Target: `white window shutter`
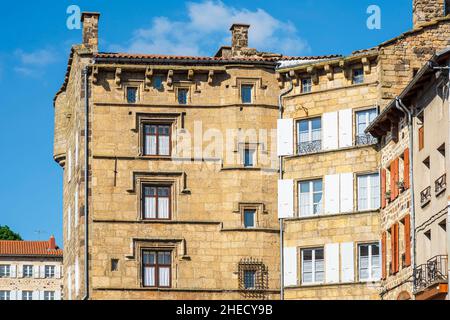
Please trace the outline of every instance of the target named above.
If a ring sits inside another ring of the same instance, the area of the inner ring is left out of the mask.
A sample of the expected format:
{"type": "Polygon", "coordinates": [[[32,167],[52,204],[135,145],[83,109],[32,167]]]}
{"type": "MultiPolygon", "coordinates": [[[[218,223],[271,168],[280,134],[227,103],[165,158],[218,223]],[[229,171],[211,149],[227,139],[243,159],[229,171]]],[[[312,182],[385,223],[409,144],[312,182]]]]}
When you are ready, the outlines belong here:
{"type": "Polygon", "coordinates": [[[61,266],[55,266],[55,277],[56,279],[60,279],[61,277],[61,266]]]}
{"type": "Polygon", "coordinates": [[[10,277],[12,278],[16,278],[17,276],[17,266],[15,265],[11,265],[10,268],[10,277]]]}
{"type": "Polygon", "coordinates": [[[296,286],[297,284],[297,248],[293,247],[289,247],[291,248],[284,248],[284,285],[287,286],[296,286]]]}
{"type": "Polygon", "coordinates": [[[339,148],[351,147],[353,144],[353,114],[352,109],[347,109],[343,110],[339,110],[339,148]]]}
{"type": "Polygon", "coordinates": [[[45,278],[45,266],[43,265],[41,266],[39,266],[39,278],[45,278]]]}
{"type": "Polygon", "coordinates": [[[39,278],[40,276],[40,270],[39,266],[33,266],[33,277],[35,278],[39,278]]]}
{"type": "Polygon", "coordinates": [[[354,180],[353,173],[347,173],[345,174],[341,174],[340,177],[340,207],[341,205],[340,212],[343,213],[350,213],[354,211],[354,180]]]}
{"type": "Polygon", "coordinates": [[[277,132],[277,156],[286,156],[294,154],[294,123],[293,119],[279,119],[277,123],[278,127],[277,132]]]}
{"type": "Polygon", "coordinates": [[[322,118],[323,128],[323,150],[333,150],[338,149],[338,112],[327,113],[323,114],[322,118]]]}
{"type": "Polygon", "coordinates": [[[32,294],[32,300],[39,300],[40,296],[39,295],[39,291],[33,291],[32,294]]]}
{"type": "Polygon", "coordinates": [[[281,220],[281,218],[290,218],[294,216],[294,180],[278,180],[278,216],[281,220]]]}
{"type": "Polygon", "coordinates": [[[354,282],[355,280],[354,263],[354,244],[351,242],[347,243],[341,243],[341,255],[342,275],[341,273],[342,282],[354,282]]]}
{"type": "Polygon", "coordinates": [[[338,214],[340,209],[340,175],[329,175],[325,177],[325,187],[324,185],[325,193],[325,214],[338,214]]]}
{"type": "Polygon", "coordinates": [[[23,265],[18,265],[17,268],[17,277],[19,278],[23,278],[24,274],[23,276],[23,265]]]}
{"type": "Polygon", "coordinates": [[[40,301],[44,300],[44,291],[38,291],[39,295],[39,299],[37,300],[42,300],[40,301]]]}
{"type": "Polygon", "coordinates": [[[22,291],[20,290],[19,289],[16,293],[16,300],[23,300],[22,295],[22,291]]]}
{"type": "Polygon", "coordinates": [[[61,292],[60,290],[56,290],[54,294],[54,300],[61,300],[61,292]]]}
{"type": "Polygon", "coordinates": [[[326,283],[339,283],[339,244],[335,243],[337,244],[326,244],[325,247],[325,269],[326,283]]]}
{"type": "Polygon", "coordinates": [[[11,291],[10,292],[10,300],[17,300],[17,291],[13,290],[11,291]]]}

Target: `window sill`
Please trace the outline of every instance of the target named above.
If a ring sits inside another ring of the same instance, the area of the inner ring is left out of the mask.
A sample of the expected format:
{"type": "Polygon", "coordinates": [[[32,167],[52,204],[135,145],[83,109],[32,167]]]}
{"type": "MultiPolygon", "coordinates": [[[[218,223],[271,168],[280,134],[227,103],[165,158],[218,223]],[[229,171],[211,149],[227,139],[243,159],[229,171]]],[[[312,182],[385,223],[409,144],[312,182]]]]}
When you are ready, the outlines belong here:
{"type": "Polygon", "coordinates": [[[377,144],[368,144],[366,145],[355,145],[348,147],[341,148],[329,150],[323,150],[311,153],[301,154],[297,154],[288,156],[284,156],[285,159],[293,159],[306,157],[311,156],[320,155],[328,153],[346,151],[350,151],[352,150],[366,148],[375,146],[377,144]]]}
{"type": "Polygon", "coordinates": [[[283,219],[286,221],[294,221],[313,220],[325,218],[329,218],[347,216],[357,215],[370,214],[378,214],[380,209],[374,209],[376,210],[360,211],[355,211],[346,213],[330,214],[323,214],[312,216],[304,217],[296,216],[298,217],[288,218],[283,219]]]}
{"type": "Polygon", "coordinates": [[[371,283],[380,283],[381,281],[382,280],[378,280],[376,281],[371,281],[363,282],[359,281],[349,282],[326,283],[325,283],[303,284],[294,286],[286,286],[285,289],[305,289],[318,288],[324,287],[345,286],[351,286],[364,285],[364,286],[371,283]]]}
{"type": "Polygon", "coordinates": [[[319,90],[313,90],[312,92],[306,93],[299,93],[291,95],[286,97],[287,99],[292,98],[304,96],[308,96],[308,95],[321,93],[338,90],[345,89],[361,87],[365,86],[378,85],[379,83],[378,81],[375,81],[371,82],[365,82],[361,84],[350,84],[334,88],[330,88],[319,90]]]}

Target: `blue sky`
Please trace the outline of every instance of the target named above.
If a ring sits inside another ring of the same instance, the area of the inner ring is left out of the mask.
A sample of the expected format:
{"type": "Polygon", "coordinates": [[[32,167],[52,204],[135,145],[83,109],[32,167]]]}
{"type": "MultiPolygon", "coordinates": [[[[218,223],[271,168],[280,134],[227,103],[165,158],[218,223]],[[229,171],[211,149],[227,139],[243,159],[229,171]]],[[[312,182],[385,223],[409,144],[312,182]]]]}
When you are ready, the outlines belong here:
{"type": "Polygon", "coordinates": [[[100,51],[138,51],[142,53],[189,54],[213,55],[220,46],[229,44],[229,27],[232,22],[251,23],[250,45],[262,51],[281,50],[287,55],[349,54],[354,50],[372,47],[411,28],[412,22],[412,0],[285,0],[282,7],[275,1],[214,1],[194,0],[190,2],[170,0],[160,1],[137,0],[129,1],[88,0],[82,1],[60,1],[41,0],[25,4],[19,1],[2,3],[0,55],[0,189],[0,225],[8,225],[28,240],[48,238],[53,233],[57,238],[57,242],[62,245],[62,169],[52,160],[53,118],[52,98],[62,83],[71,44],[81,42],[81,30],[69,30],[66,26],[68,6],[76,4],[84,11],[98,11],[102,14],[100,22],[100,51]],[[369,30],[366,26],[368,5],[376,4],[381,8],[382,25],[380,30],[369,30]]]}

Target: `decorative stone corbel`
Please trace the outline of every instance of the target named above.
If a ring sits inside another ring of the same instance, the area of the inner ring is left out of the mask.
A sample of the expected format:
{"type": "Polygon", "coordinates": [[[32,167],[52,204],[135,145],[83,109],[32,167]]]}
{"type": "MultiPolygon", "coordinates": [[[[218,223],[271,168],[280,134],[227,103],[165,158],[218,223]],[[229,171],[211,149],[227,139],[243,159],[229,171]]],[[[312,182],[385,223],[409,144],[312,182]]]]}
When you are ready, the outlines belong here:
{"type": "Polygon", "coordinates": [[[311,77],[312,80],[314,84],[317,84],[318,82],[318,74],[316,69],[314,68],[316,67],[311,66],[307,68],[307,72],[311,77]]]}
{"type": "Polygon", "coordinates": [[[284,80],[281,73],[277,73],[277,74],[276,78],[278,82],[279,88],[283,88],[284,86],[284,80]]]}
{"type": "Polygon", "coordinates": [[[171,87],[172,87],[173,83],[173,77],[174,73],[173,70],[169,70],[168,72],[167,81],[167,85],[171,87]]]}
{"type": "Polygon", "coordinates": [[[368,58],[367,57],[363,57],[362,59],[363,69],[364,67],[364,72],[365,74],[369,74],[371,73],[370,62],[368,58]]]}
{"type": "Polygon", "coordinates": [[[213,82],[214,70],[210,70],[208,74],[208,84],[211,85],[212,85],[213,82]]]}
{"type": "Polygon", "coordinates": [[[194,69],[193,71],[192,69],[188,71],[188,80],[193,80],[194,78],[194,69]]]}
{"type": "Polygon", "coordinates": [[[149,90],[152,84],[153,70],[152,68],[147,68],[145,74],[144,88],[147,92],[149,90]]]}
{"type": "Polygon", "coordinates": [[[344,75],[344,77],[348,79],[350,74],[349,75],[349,71],[346,65],[345,60],[344,62],[343,60],[339,62],[339,65],[342,70],[342,71],[344,75]]]}
{"type": "Polygon", "coordinates": [[[327,75],[328,80],[333,80],[334,76],[333,69],[331,65],[327,64],[324,67],[324,69],[327,75]]]}
{"type": "Polygon", "coordinates": [[[98,77],[99,71],[97,66],[94,66],[92,70],[92,80],[93,84],[97,84],[98,82],[98,77]]]}
{"type": "Polygon", "coordinates": [[[122,69],[120,68],[116,68],[115,75],[115,83],[118,89],[119,87],[120,89],[122,82],[121,77],[122,73],[122,69]]]}

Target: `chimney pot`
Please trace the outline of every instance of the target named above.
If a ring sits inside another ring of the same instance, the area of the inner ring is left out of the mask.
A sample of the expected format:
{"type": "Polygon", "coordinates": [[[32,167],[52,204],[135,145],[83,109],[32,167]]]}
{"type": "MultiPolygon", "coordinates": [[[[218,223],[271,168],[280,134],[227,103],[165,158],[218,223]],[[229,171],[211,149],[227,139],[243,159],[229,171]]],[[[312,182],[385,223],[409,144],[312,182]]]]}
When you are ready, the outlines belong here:
{"type": "Polygon", "coordinates": [[[100,13],[92,12],[83,12],[81,17],[81,21],[83,24],[82,36],[83,40],[83,44],[85,47],[93,52],[98,52],[98,26],[100,15],[100,13]]]}

